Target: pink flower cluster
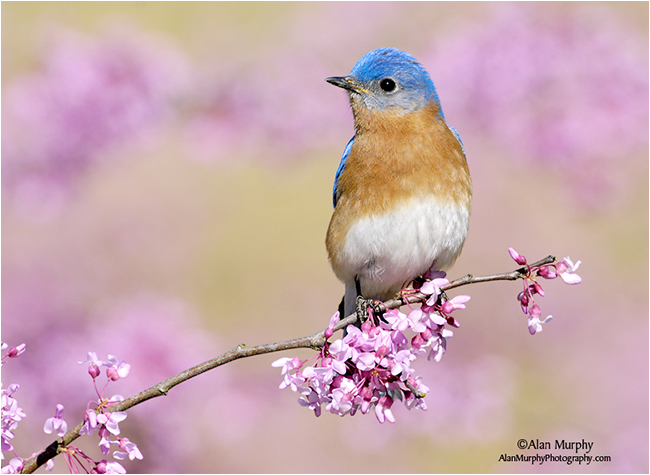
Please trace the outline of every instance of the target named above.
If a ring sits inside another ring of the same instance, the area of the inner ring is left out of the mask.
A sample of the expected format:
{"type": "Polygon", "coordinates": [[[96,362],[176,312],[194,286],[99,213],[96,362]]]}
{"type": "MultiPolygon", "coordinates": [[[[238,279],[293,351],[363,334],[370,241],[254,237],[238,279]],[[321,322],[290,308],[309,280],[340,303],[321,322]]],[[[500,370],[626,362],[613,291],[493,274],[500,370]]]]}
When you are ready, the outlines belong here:
{"type": "MultiPolygon", "coordinates": [[[[353,415],[358,411],[366,415],[374,406],[374,412],[379,422],[396,422],[391,408],[397,398],[409,409],[427,409],[424,397],[428,390],[410,364],[419,356],[427,354],[429,359],[439,361],[446,348],[446,340],[454,334],[446,326],[459,327],[458,322],[450,315],[454,310],[463,309],[470,296],[463,295],[447,300],[441,297],[440,287],[449,283],[446,279],[438,277],[423,284],[418,291],[428,296],[427,302],[406,314],[397,309],[388,310],[381,316],[376,315],[369,309],[369,317],[359,328],[353,325],[348,326],[344,337],[331,343],[326,343],[312,366],[303,367],[307,361],[295,357],[278,359],[271,365],[282,368],[283,381],[279,388],[289,387],[300,394],[299,404],[311,408],[318,417],[324,404],[326,411],[342,416],[353,415]],[[414,334],[410,339],[407,335],[407,331],[414,334]]],[[[331,337],[339,316],[338,312],[333,315],[325,334],[326,338],[331,337]]]]}
{"type": "Polygon", "coordinates": [[[520,302],[523,313],[528,315],[528,325],[529,331],[532,335],[543,330],[542,325],[554,318],[550,315],[543,320],[540,320],[541,310],[534,299],[535,294],[543,297],[545,294],[543,289],[536,279],[537,276],[547,279],[554,279],[559,276],[566,284],[579,284],[582,280],[580,276],[575,272],[581,264],[581,260],[574,264],[568,256],[562,261],[551,265],[529,266],[525,257],[512,248],[507,249],[511,256],[519,265],[526,266],[526,272],[523,279],[523,290],[518,294],[517,299],[520,302]]]}
{"type": "MultiPolygon", "coordinates": [[[[108,355],[108,361],[100,361],[95,352],[89,352],[87,359],[78,364],[88,363],[88,372],[92,378],[98,400],[89,402],[84,417],[85,423],[79,434],[92,436],[96,429],[100,437],[99,447],[103,455],[109,455],[112,444],[119,448],[113,452],[113,457],[118,460],[131,459],[142,459],[143,457],[137,446],[126,437],[120,437],[119,423],[128,417],[125,412],[111,412],[107,409],[124,399],[118,395],[106,398],[103,394],[109,384],[127,376],[130,371],[130,365],[112,355],[108,355]],[[101,366],[106,367],[107,381],[100,391],[97,385],[97,378],[101,375],[101,366]]],[[[59,448],[71,473],[127,473],[119,462],[103,460],[97,462],[77,447],[69,445],[59,448]]],[[[11,395],[20,387],[14,383],[6,390],[2,389],[2,450],[15,452],[9,441],[13,438],[13,431],[25,414],[11,395]]],[[[64,408],[63,404],[57,404],[54,416],[47,419],[44,425],[44,432],[48,434],[56,433],[57,437],[63,437],[69,428],[62,416],[64,408]]],[[[24,460],[16,455],[10,463],[2,468],[2,473],[18,473],[24,468],[24,460]]],[[[6,358],[13,358],[25,352],[25,345],[10,348],[2,358],[3,365],[6,358]]],[[[53,469],[53,460],[49,459],[45,466],[48,471],[53,469]]],[[[1,349],[6,349],[4,342],[1,349]]]]}
{"type": "MultiPolygon", "coordinates": [[[[118,460],[131,459],[142,459],[143,457],[137,446],[127,438],[119,436],[120,432],[119,423],[126,419],[127,412],[109,412],[107,409],[123,400],[123,396],[115,395],[109,398],[104,397],[104,392],[109,383],[128,376],[130,369],[130,365],[112,355],[108,355],[108,361],[100,361],[95,352],[89,352],[86,360],[78,364],[88,364],[88,372],[93,379],[93,383],[98,397],[98,401],[90,401],[84,415],[85,423],[79,434],[92,436],[96,429],[100,438],[99,446],[103,455],[109,455],[112,445],[116,445],[120,449],[113,452],[113,457],[118,460]],[[101,373],[100,367],[107,367],[106,372],[107,381],[101,391],[97,387],[97,378],[101,373]]],[[[81,465],[82,459],[88,462],[96,473],[126,473],[124,467],[117,462],[109,462],[105,460],[96,462],[75,447],[69,446],[65,449],[73,449],[72,454],[66,454],[66,460],[72,471],[75,462],[81,465]]]]}
{"type": "MultiPolygon", "coordinates": [[[[8,465],[2,467],[2,473],[17,473],[23,468],[24,462],[22,458],[18,457],[10,441],[14,438],[14,430],[17,428],[18,424],[26,415],[22,408],[18,406],[18,402],[12,395],[21,387],[17,384],[10,384],[6,390],[0,382],[1,414],[0,418],[1,438],[1,453],[0,458],[4,461],[4,451],[11,451],[15,456],[8,465]]],[[[1,345],[1,350],[6,352],[1,359],[2,366],[11,358],[16,358],[25,352],[26,346],[24,343],[15,347],[9,347],[4,341],[1,345]]]]}

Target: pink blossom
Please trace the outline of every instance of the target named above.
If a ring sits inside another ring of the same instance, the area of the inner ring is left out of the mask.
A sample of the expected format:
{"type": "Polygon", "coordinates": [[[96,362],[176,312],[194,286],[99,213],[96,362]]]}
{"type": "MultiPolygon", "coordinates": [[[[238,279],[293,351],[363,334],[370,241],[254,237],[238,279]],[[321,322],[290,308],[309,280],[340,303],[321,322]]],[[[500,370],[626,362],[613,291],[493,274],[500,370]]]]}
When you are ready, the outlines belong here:
{"type": "Polygon", "coordinates": [[[101,451],[103,455],[107,455],[110,451],[110,448],[111,442],[109,438],[102,436],[100,439],[99,446],[101,451]]]}
{"type": "Polygon", "coordinates": [[[108,355],[108,361],[110,362],[104,365],[109,366],[107,370],[107,375],[111,381],[116,381],[129,375],[130,369],[130,365],[124,361],[121,361],[116,357],[112,355],[108,355]]]}
{"type": "Polygon", "coordinates": [[[420,289],[421,292],[426,295],[431,295],[427,302],[427,305],[432,306],[436,303],[438,296],[440,293],[440,288],[450,283],[446,278],[436,278],[432,280],[425,282],[420,289]]]}
{"type": "Polygon", "coordinates": [[[22,458],[16,457],[10,460],[9,464],[2,467],[1,473],[6,474],[15,474],[20,473],[24,466],[24,462],[22,458]]]}
{"type": "Polygon", "coordinates": [[[110,462],[103,460],[96,464],[96,469],[97,473],[102,474],[124,474],[127,472],[122,465],[117,462],[110,462]]]}
{"type": "MultiPolygon", "coordinates": [[[[345,373],[345,369],[344,364],[347,360],[351,359],[356,360],[357,350],[351,346],[343,339],[339,339],[334,342],[330,347],[330,354],[336,357],[332,364],[336,364],[337,370],[341,374],[345,373]]],[[[350,343],[354,343],[358,340],[355,340],[350,343]]]]}
{"type": "Polygon", "coordinates": [[[115,451],[113,455],[116,459],[121,460],[125,459],[127,456],[131,460],[137,459],[142,460],[143,456],[136,444],[132,442],[127,438],[119,438],[119,446],[122,451],[115,451]]]}
{"type": "Polygon", "coordinates": [[[290,371],[295,369],[299,369],[302,365],[303,361],[296,357],[284,357],[274,361],[271,365],[274,367],[282,367],[281,375],[286,375],[290,371]]]}
{"type": "Polygon", "coordinates": [[[341,385],[332,391],[331,400],[326,407],[327,411],[343,416],[351,412],[354,408],[353,399],[353,392],[355,389],[354,383],[348,379],[344,379],[341,385]]]}
{"type": "Polygon", "coordinates": [[[370,352],[362,353],[356,358],[355,363],[359,371],[370,371],[374,369],[377,362],[377,358],[375,354],[370,352]]]}
{"type": "Polygon", "coordinates": [[[556,265],[557,272],[564,282],[568,284],[579,284],[582,280],[580,276],[574,273],[581,264],[581,260],[574,264],[569,257],[565,257],[564,260],[556,265]]]}
{"type": "Polygon", "coordinates": [[[409,367],[411,362],[416,359],[416,355],[412,353],[411,349],[405,350],[400,351],[396,353],[394,358],[393,363],[391,370],[391,374],[395,376],[400,375],[401,380],[406,380],[410,374],[413,370],[409,367]]]}
{"type": "Polygon", "coordinates": [[[302,392],[303,396],[298,401],[300,405],[308,407],[310,410],[314,411],[314,413],[318,418],[321,414],[321,404],[328,401],[321,398],[315,390],[309,388],[302,392]]]}
{"type": "Polygon", "coordinates": [[[447,320],[443,316],[436,312],[434,312],[434,308],[430,306],[430,310],[431,311],[427,312],[426,318],[423,318],[423,322],[425,323],[427,327],[436,332],[438,327],[447,323],[447,320]]]}
{"type": "Polygon", "coordinates": [[[386,421],[393,423],[396,421],[390,409],[394,401],[390,397],[383,396],[379,400],[375,407],[375,414],[377,418],[380,423],[384,423],[386,421]]]}
{"type": "Polygon", "coordinates": [[[83,435],[85,434],[92,435],[94,431],[97,426],[97,414],[95,410],[91,409],[87,409],[84,414],[85,423],[80,431],[80,434],[83,435]]]}
{"type": "Polygon", "coordinates": [[[113,434],[116,435],[120,434],[119,423],[128,417],[126,412],[107,412],[105,413],[101,413],[97,415],[97,424],[105,426],[108,431],[113,434]]]}
{"type": "Polygon", "coordinates": [[[419,333],[424,332],[427,328],[425,323],[423,321],[425,315],[421,308],[412,310],[407,317],[409,321],[409,326],[414,332],[419,333]]]}
{"type": "Polygon", "coordinates": [[[438,362],[441,360],[442,356],[446,350],[446,343],[447,339],[453,336],[453,332],[446,329],[441,332],[436,334],[431,340],[431,349],[427,358],[430,360],[432,359],[438,362]]]}
{"type": "Polygon", "coordinates": [[[303,378],[312,379],[314,383],[318,383],[320,387],[325,387],[330,385],[334,379],[335,375],[333,366],[321,366],[319,367],[311,366],[306,368],[302,373],[303,378]]]}
{"type": "MultiPolygon", "coordinates": [[[[288,358],[290,357],[285,357],[277,360],[272,363],[272,367],[281,367],[282,369],[281,373],[284,377],[283,381],[280,385],[280,390],[292,384],[294,380],[291,376],[291,371],[296,370],[300,368],[304,362],[296,357],[288,358]]],[[[299,386],[302,382],[298,384],[299,386]]]]}
{"type": "Polygon", "coordinates": [[[538,315],[536,316],[531,314],[528,319],[528,326],[530,334],[532,335],[543,330],[542,325],[543,324],[549,321],[553,318],[551,315],[547,316],[544,320],[540,320],[538,315]]]}
{"type": "Polygon", "coordinates": [[[400,331],[404,331],[410,327],[410,321],[407,316],[407,315],[401,312],[397,309],[393,309],[388,311],[384,315],[384,319],[391,325],[391,329],[400,331]]]}
{"type": "Polygon", "coordinates": [[[14,438],[14,431],[18,426],[18,424],[26,415],[22,408],[18,406],[18,402],[12,395],[21,387],[17,384],[13,383],[6,389],[0,390],[1,400],[1,436],[0,438],[2,451],[14,451],[10,441],[14,438]]]}
{"type": "Polygon", "coordinates": [[[47,419],[44,426],[44,432],[48,434],[55,432],[60,437],[64,435],[67,431],[67,425],[66,421],[61,418],[64,407],[62,404],[57,404],[56,409],[56,415],[53,417],[47,419]]]}
{"type": "Polygon", "coordinates": [[[443,302],[441,306],[444,313],[450,313],[458,309],[464,309],[467,307],[463,304],[471,299],[471,297],[467,295],[460,295],[455,297],[448,301],[443,302]]]}

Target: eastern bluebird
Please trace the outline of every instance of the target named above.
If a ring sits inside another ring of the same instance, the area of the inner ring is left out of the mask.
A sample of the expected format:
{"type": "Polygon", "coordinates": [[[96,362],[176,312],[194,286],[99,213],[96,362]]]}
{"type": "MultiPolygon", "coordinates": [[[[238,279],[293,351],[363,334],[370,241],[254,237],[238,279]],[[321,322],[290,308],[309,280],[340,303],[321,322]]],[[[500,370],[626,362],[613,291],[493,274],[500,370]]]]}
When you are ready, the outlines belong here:
{"type": "Polygon", "coordinates": [[[417,60],[406,53],[392,48],[381,48],[369,52],[356,63],[349,76],[326,78],[327,82],[347,90],[354,118],[355,134],[346,147],[336,173],[333,192],[334,210],[327,233],[326,244],[330,263],[337,277],[345,283],[344,316],[354,313],[359,292],[365,298],[384,300],[391,298],[407,283],[430,269],[444,270],[452,266],[460,253],[467,235],[471,206],[472,184],[462,142],[456,130],[446,124],[435,87],[428,73],[417,60]]]}

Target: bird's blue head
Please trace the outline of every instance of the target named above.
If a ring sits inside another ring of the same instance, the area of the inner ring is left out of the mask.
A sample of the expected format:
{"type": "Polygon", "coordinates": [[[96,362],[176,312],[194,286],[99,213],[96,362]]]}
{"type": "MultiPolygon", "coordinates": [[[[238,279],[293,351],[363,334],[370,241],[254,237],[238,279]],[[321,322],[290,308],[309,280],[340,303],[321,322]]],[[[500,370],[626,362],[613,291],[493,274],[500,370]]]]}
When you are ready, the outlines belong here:
{"type": "Polygon", "coordinates": [[[394,48],[380,48],[369,52],[360,59],[353,68],[349,76],[341,77],[331,77],[326,79],[329,83],[348,90],[352,102],[359,102],[369,109],[406,113],[418,111],[433,101],[437,105],[441,118],[442,113],[435,87],[428,73],[416,59],[404,52],[394,48]]]}

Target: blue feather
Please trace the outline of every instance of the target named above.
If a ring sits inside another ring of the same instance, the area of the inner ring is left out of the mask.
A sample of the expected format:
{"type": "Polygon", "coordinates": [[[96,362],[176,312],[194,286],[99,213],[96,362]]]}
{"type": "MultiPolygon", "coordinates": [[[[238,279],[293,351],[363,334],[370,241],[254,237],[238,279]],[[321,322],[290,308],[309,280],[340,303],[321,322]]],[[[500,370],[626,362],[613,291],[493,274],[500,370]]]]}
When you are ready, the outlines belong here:
{"type": "Polygon", "coordinates": [[[462,150],[463,154],[464,157],[467,158],[466,155],[464,145],[459,133],[457,131],[455,128],[449,125],[447,125],[448,127],[457,139],[461,145],[462,150]]]}
{"type": "Polygon", "coordinates": [[[335,208],[338,197],[337,193],[338,181],[341,174],[345,167],[345,164],[349,156],[354,139],[354,136],[348,143],[345,148],[339,165],[335,177],[333,191],[333,204],[335,208]]]}

